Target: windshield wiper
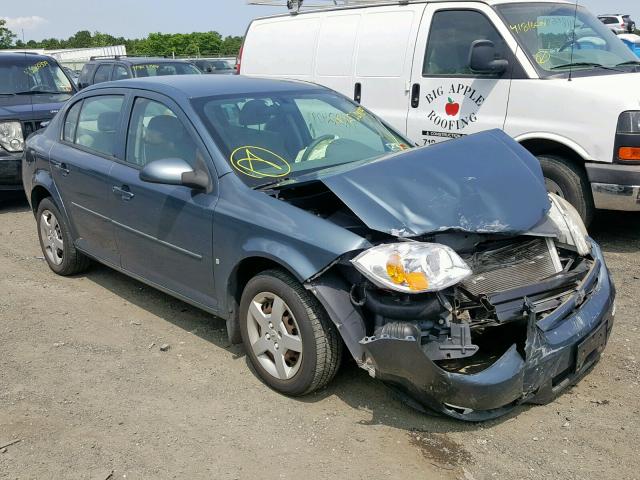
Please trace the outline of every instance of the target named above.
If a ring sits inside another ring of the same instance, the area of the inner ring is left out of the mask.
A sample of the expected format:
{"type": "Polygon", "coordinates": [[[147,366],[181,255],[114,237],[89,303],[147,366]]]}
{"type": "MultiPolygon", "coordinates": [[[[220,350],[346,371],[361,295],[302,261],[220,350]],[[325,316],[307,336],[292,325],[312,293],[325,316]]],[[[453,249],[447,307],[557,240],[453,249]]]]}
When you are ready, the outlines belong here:
{"type": "Polygon", "coordinates": [[[586,67],[593,67],[600,68],[605,70],[618,71],[618,72],[622,71],[612,67],[608,67],[598,63],[590,62],[576,62],[572,63],[558,65],[550,68],[550,70],[555,70],[564,68],[579,67],[585,66],[586,67]]]}
{"type": "Polygon", "coordinates": [[[290,180],[289,176],[284,178],[281,178],[276,180],[255,186],[253,189],[258,190],[262,190],[267,189],[283,182],[290,180]]]}
{"type": "Polygon", "coordinates": [[[617,64],[616,67],[627,66],[636,65],[640,65],[640,60],[630,60],[632,61],[628,61],[617,64]]]}

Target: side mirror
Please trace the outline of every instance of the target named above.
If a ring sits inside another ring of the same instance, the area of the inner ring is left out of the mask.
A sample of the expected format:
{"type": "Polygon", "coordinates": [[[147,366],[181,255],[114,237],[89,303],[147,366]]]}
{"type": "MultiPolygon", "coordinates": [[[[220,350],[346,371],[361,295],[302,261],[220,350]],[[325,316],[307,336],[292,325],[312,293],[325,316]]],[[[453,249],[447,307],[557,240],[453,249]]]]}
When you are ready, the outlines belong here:
{"type": "Polygon", "coordinates": [[[140,171],[139,178],[144,182],[161,184],[186,186],[190,188],[206,190],[209,186],[209,179],[207,174],[202,171],[194,170],[188,163],[181,159],[177,158],[168,158],[154,161],[148,164],[140,171]]]}
{"type": "Polygon", "coordinates": [[[480,73],[497,74],[504,73],[507,69],[509,64],[507,60],[503,59],[496,59],[496,48],[494,43],[489,40],[476,40],[471,45],[469,57],[469,65],[472,71],[480,73]]]}

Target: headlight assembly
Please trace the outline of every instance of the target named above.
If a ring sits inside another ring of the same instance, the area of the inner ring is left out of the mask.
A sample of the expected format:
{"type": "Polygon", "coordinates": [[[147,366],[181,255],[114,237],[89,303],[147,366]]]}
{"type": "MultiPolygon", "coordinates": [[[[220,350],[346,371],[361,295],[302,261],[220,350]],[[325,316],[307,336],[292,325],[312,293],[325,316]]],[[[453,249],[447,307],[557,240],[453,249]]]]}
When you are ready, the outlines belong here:
{"type": "Polygon", "coordinates": [[[622,134],[640,134],[640,111],[628,111],[622,113],[619,117],[617,129],[617,133],[622,134]]]}
{"type": "Polygon", "coordinates": [[[564,199],[550,192],[549,196],[552,206],[549,212],[549,217],[557,227],[560,242],[570,245],[575,247],[579,255],[584,256],[590,254],[591,248],[586,228],[579,214],[573,206],[564,199]]]}
{"type": "Polygon", "coordinates": [[[467,264],[449,247],[435,243],[406,242],[380,245],[363,252],[351,261],[362,274],[379,287],[409,293],[421,293],[439,291],[458,283],[473,274],[467,264]]]}
{"type": "Polygon", "coordinates": [[[22,128],[20,122],[0,122],[0,145],[6,150],[10,152],[22,152],[24,145],[24,141],[22,128]]]}

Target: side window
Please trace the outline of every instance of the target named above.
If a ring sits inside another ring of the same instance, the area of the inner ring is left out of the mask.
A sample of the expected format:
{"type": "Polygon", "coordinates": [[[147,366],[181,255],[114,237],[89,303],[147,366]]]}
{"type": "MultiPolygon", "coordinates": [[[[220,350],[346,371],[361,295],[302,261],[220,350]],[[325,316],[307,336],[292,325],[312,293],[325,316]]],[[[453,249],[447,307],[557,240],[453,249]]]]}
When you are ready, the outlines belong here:
{"type": "Polygon", "coordinates": [[[76,144],[86,147],[100,153],[111,156],[115,154],[118,129],[120,121],[124,97],[119,95],[104,95],[85,99],[80,112],[75,140],[76,144]]]}
{"type": "Polygon", "coordinates": [[[108,81],[109,79],[113,64],[101,64],[97,69],[94,78],[94,84],[108,81]]]}
{"type": "Polygon", "coordinates": [[[472,72],[469,66],[469,56],[472,43],[477,40],[490,40],[495,44],[498,55],[502,58],[506,58],[508,48],[504,40],[489,19],[479,11],[469,10],[446,10],[436,12],[433,17],[423,67],[423,76],[449,76],[453,75],[490,76],[472,72]]]}
{"type": "Polygon", "coordinates": [[[75,104],[69,110],[65,119],[64,125],[63,138],[65,141],[73,143],[75,140],[76,131],[80,110],[82,105],[82,101],[80,101],[75,104]]]}
{"type": "Polygon", "coordinates": [[[143,167],[152,161],[169,158],[180,158],[196,168],[197,164],[197,145],[186,128],[170,108],[159,102],[143,98],[136,98],[132,112],[128,132],[126,161],[139,167],[143,167]]]}
{"type": "Polygon", "coordinates": [[[120,80],[130,78],[130,75],[126,67],[122,65],[116,65],[113,74],[113,80],[120,80]]]}

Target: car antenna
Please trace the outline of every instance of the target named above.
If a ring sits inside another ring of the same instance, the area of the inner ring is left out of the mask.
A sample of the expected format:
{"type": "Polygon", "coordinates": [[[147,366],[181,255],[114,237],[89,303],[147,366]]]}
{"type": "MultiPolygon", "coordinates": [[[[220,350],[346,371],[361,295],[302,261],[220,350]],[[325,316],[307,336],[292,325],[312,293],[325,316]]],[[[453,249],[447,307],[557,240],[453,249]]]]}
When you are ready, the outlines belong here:
{"type": "Polygon", "coordinates": [[[568,81],[571,82],[572,80],[574,54],[574,52],[577,40],[576,30],[577,20],[578,0],[575,1],[574,18],[572,35],[573,37],[572,41],[571,54],[569,72],[569,77],[568,81]]]}

